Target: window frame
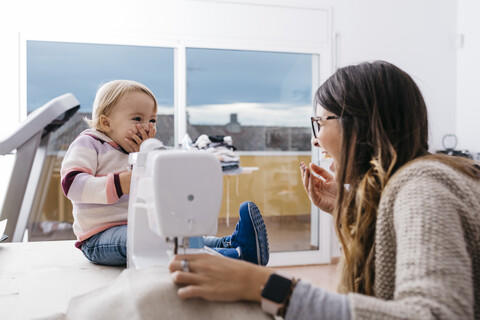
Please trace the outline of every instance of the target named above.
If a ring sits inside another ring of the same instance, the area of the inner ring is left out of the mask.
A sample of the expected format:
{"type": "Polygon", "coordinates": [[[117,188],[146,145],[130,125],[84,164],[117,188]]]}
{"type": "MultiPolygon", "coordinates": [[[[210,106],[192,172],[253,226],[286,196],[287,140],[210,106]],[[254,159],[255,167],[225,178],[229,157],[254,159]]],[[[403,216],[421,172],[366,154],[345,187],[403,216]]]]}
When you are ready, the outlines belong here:
{"type": "MultiPolygon", "coordinates": [[[[40,34],[30,33],[20,33],[19,37],[20,53],[19,77],[20,101],[19,118],[23,121],[27,115],[27,78],[26,53],[27,41],[46,41],[137,46],[174,48],[174,141],[179,142],[187,131],[186,92],[187,77],[186,70],[186,48],[194,48],[228,50],[240,50],[266,52],[312,54],[312,99],[319,84],[324,82],[333,71],[336,64],[334,57],[336,56],[335,47],[332,43],[316,44],[312,45],[274,41],[267,43],[255,40],[243,39],[237,41],[230,39],[214,39],[207,37],[186,37],[169,38],[160,36],[150,37],[140,34],[113,34],[109,33],[81,34],[66,34],[44,33],[40,34]]],[[[282,266],[331,263],[332,255],[336,252],[334,242],[335,236],[332,229],[332,216],[320,210],[312,204],[311,208],[311,244],[314,249],[302,251],[274,252],[270,254],[269,266],[282,266]]],[[[311,154],[312,163],[320,164],[320,154],[318,149],[312,149],[311,154]]],[[[326,9],[330,21],[331,12],[326,9]]],[[[331,34],[330,26],[327,34],[331,34]]]]}

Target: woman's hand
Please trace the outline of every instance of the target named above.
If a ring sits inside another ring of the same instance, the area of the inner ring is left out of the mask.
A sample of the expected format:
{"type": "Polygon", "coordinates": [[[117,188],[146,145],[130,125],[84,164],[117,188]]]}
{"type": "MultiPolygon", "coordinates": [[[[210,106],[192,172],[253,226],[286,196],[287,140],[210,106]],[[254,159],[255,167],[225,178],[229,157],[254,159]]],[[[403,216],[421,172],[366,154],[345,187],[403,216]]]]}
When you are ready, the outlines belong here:
{"type": "Polygon", "coordinates": [[[177,284],[182,285],[178,290],[179,297],[183,299],[192,298],[201,298],[212,301],[237,301],[241,300],[260,301],[261,297],[261,288],[267,281],[273,270],[240,260],[207,254],[195,254],[191,255],[177,255],[170,264],[169,267],[173,281],[177,284]],[[182,260],[188,261],[189,272],[182,271],[181,264],[182,260]]]}
{"type": "Polygon", "coordinates": [[[149,138],[153,138],[155,136],[156,132],[156,128],[154,124],[150,122],[149,125],[148,132],[144,129],[142,125],[138,124],[136,125],[139,132],[135,133],[133,131],[129,130],[130,138],[125,138],[125,140],[129,145],[131,148],[131,150],[126,150],[129,152],[138,152],[141,144],[147,139],[149,138]]]}
{"type": "Polygon", "coordinates": [[[313,204],[325,212],[332,213],[335,203],[337,192],[337,184],[333,175],[323,168],[312,163],[311,162],[308,168],[305,163],[301,161],[300,169],[304,188],[313,204]],[[315,174],[319,175],[320,177],[316,176],[315,174]]]}

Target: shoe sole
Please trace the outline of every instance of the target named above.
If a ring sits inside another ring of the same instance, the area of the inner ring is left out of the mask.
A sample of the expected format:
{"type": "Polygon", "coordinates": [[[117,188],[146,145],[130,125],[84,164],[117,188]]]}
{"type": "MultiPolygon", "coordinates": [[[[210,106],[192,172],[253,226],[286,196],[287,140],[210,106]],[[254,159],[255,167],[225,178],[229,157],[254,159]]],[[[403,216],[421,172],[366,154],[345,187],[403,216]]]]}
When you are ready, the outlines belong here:
{"type": "Polygon", "coordinates": [[[269,258],[269,249],[268,236],[265,223],[263,219],[257,206],[252,202],[248,202],[248,210],[251,222],[252,221],[256,239],[257,259],[257,263],[264,266],[268,264],[269,258]]]}

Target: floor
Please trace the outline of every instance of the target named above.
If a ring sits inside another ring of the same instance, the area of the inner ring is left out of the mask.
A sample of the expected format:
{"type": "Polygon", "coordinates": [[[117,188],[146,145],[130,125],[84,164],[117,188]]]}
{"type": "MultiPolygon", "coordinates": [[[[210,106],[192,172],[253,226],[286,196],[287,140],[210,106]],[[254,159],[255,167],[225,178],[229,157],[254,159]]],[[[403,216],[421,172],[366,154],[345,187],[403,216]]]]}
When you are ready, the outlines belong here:
{"type": "Polygon", "coordinates": [[[310,283],[316,286],[321,287],[329,291],[333,292],[337,292],[338,276],[338,264],[331,264],[327,265],[311,265],[307,266],[285,267],[275,267],[280,273],[284,273],[294,277],[310,283]]]}
{"type": "MultiPolygon", "coordinates": [[[[306,250],[311,249],[310,244],[310,223],[309,219],[301,218],[282,221],[279,219],[271,219],[264,217],[268,232],[270,252],[281,251],[306,250]]],[[[338,263],[326,265],[314,265],[287,267],[275,267],[278,271],[306,281],[312,284],[333,292],[337,292],[338,276],[338,271],[337,273],[338,263]]],[[[227,234],[231,234],[235,227],[235,224],[231,223],[228,227],[225,221],[219,221],[217,236],[227,234]]]]}
{"type": "MultiPolygon", "coordinates": [[[[264,217],[265,222],[267,229],[270,251],[273,252],[279,252],[305,250],[309,250],[313,249],[310,245],[310,217],[306,218],[302,216],[300,217],[289,217],[285,218],[269,217],[264,217]]],[[[228,227],[225,220],[219,219],[217,236],[229,235],[234,231],[237,220],[231,218],[228,227]]]]}

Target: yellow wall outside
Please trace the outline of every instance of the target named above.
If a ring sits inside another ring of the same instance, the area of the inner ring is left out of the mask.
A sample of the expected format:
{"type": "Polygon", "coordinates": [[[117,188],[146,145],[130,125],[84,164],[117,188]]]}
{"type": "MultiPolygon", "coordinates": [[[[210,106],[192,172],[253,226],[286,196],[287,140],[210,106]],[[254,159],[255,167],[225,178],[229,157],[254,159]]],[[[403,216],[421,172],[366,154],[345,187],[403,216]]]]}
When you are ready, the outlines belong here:
{"type": "Polygon", "coordinates": [[[242,167],[258,167],[259,170],[248,174],[244,174],[236,176],[224,176],[223,200],[220,213],[220,217],[225,218],[228,210],[231,217],[237,217],[238,206],[245,201],[251,201],[255,202],[265,217],[280,216],[310,215],[311,206],[302,184],[299,166],[300,162],[303,161],[308,164],[311,159],[309,155],[283,155],[279,156],[275,155],[267,156],[251,155],[253,156],[240,156],[240,163],[242,167]]]}

